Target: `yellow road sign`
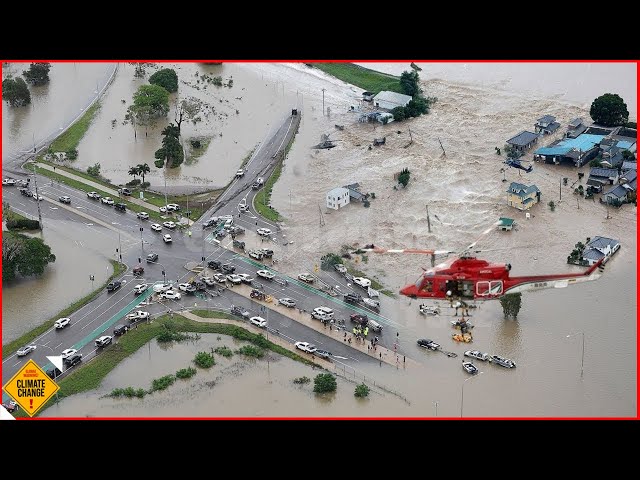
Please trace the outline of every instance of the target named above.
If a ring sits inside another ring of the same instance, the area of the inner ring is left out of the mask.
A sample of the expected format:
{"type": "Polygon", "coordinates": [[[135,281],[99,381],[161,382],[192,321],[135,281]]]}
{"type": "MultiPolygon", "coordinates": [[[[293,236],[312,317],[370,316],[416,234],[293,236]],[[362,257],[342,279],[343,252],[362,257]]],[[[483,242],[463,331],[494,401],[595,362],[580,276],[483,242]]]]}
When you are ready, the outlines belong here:
{"type": "Polygon", "coordinates": [[[60,388],[33,360],[29,360],[4,386],[4,391],[16,401],[29,416],[33,416],[60,388]]]}

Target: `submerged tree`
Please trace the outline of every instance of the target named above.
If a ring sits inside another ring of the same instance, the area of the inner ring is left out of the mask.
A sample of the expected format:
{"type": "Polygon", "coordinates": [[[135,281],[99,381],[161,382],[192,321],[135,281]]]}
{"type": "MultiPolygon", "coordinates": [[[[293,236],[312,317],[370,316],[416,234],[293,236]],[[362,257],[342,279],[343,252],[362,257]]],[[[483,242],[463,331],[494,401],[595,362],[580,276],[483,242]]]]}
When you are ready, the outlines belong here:
{"type": "Polygon", "coordinates": [[[419,86],[419,77],[418,72],[414,70],[415,71],[410,72],[406,71],[402,72],[400,79],[400,84],[402,89],[406,95],[413,96],[421,93],[421,90],[419,86]]]}
{"type": "Polygon", "coordinates": [[[2,267],[3,281],[11,280],[15,278],[18,273],[24,276],[35,275],[41,275],[48,263],[55,262],[56,256],[51,253],[51,248],[47,245],[39,238],[31,238],[22,234],[3,232],[3,244],[2,267]]]}
{"type": "Polygon", "coordinates": [[[17,107],[25,106],[31,103],[31,96],[26,82],[21,78],[8,78],[2,81],[2,96],[5,101],[8,101],[10,106],[17,107]]]}
{"type": "Polygon", "coordinates": [[[406,187],[409,182],[410,178],[410,172],[408,168],[404,168],[400,173],[400,174],[398,178],[398,182],[404,186],[402,187],[406,187]]]}
{"type": "Polygon", "coordinates": [[[51,67],[51,63],[31,63],[29,70],[23,71],[23,75],[28,83],[30,83],[35,86],[43,85],[50,81],[49,76],[49,71],[51,67]]]}
{"type": "Polygon", "coordinates": [[[624,125],[628,120],[629,114],[626,103],[618,94],[607,93],[593,100],[590,110],[590,115],[594,122],[601,125],[609,127],[624,125]]]}
{"type": "Polygon", "coordinates": [[[505,294],[499,299],[502,306],[505,318],[510,318],[517,319],[517,315],[521,307],[521,293],[516,293],[512,294],[505,294]]]}
{"type": "Polygon", "coordinates": [[[170,93],[176,92],[178,89],[178,77],[174,69],[166,68],[156,71],[149,79],[149,83],[151,84],[160,86],[164,88],[170,93]]]}
{"type": "Polygon", "coordinates": [[[162,132],[163,138],[162,143],[162,147],[156,151],[154,156],[158,160],[154,163],[158,168],[162,168],[166,164],[168,167],[173,168],[177,167],[184,161],[184,154],[182,146],[179,141],[180,134],[177,126],[176,126],[171,123],[162,132]]]}

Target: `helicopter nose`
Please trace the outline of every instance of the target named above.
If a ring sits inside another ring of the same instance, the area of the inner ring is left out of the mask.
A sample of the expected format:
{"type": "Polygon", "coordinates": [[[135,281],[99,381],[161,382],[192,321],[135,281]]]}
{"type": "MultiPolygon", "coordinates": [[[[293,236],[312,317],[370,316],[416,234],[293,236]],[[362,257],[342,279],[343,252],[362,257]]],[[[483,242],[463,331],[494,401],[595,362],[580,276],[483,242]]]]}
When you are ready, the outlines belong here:
{"type": "Polygon", "coordinates": [[[403,295],[410,297],[415,297],[417,294],[417,290],[416,286],[412,284],[413,285],[408,285],[401,289],[400,292],[403,295]]]}

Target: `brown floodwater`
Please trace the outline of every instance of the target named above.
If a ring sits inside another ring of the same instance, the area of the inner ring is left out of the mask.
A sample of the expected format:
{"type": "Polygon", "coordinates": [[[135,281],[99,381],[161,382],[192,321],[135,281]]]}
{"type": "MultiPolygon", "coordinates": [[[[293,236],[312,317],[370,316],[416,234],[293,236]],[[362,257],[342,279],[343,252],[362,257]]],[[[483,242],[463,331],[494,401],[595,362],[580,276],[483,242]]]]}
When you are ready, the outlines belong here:
{"type": "Polygon", "coordinates": [[[43,275],[36,277],[21,278],[11,283],[3,283],[2,292],[2,344],[7,343],[46,321],[58,312],[102,285],[113,272],[113,268],[103,252],[111,252],[118,241],[117,234],[103,227],[97,226],[88,226],[83,223],[64,220],[52,222],[45,221],[45,227],[42,234],[35,234],[51,247],[52,253],[56,255],[56,261],[47,266],[43,275]],[[90,274],[95,276],[94,282],[90,282],[90,274]]]}
{"type": "MultiPolygon", "coordinates": [[[[531,95],[510,88],[528,82],[518,77],[529,70],[505,70],[503,79],[465,84],[462,77],[432,79],[423,71],[424,91],[439,98],[428,116],[384,126],[357,123],[357,114],[348,113],[350,105],[358,105],[359,90],[299,64],[257,64],[250,67],[254,76],[281,80],[285,91],[297,91],[298,107],[305,110],[300,132],[286,161],[280,181],[273,188],[272,206],[286,217],[282,230],[293,243],[284,249],[277,267],[292,275],[313,268],[314,259],[326,252],[337,252],[343,244],[372,243],[391,248],[414,247],[461,250],[501,216],[515,218],[519,226],[513,232],[492,232],[478,243],[481,258],[513,264],[512,275],[553,273],[582,270],[565,263],[576,242],[598,235],[616,238],[622,246],[598,281],[565,288],[524,294],[518,320],[504,320],[499,302],[486,302],[473,312],[474,343],[460,346],[451,340],[450,317],[424,318],[417,313],[417,303],[406,298],[382,299],[388,332],[399,332],[400,352],[420,362],[420,367],[404,369],[363,362],[356,364],[358,373],[392,388],[408,398],[410,405],[390,394],[372,396],[364,408],[353,399],[353,386],[339,383],[338,393],[328,401],[287,383],[305,367],[284,359],[266,364],[262,361],[220,366],[238,374],[210,373],[214,386],[203,384],[201,375],[142,400],[98,399],[104,392],[140,377],[139,386],[148,386],[151,379],[184,367],[193,353],[185,344],[173,346],[158,363],[172,365],[144,376],[152,364],[143,362],[144,353],[157,357],[154,343],[140,351],[107,377],[99,393],[71,397],[45,413],[55,416],[260,416],[367,416],[581,416],[635,416],[637,408],[637,279],[636,275],[637,223],[634,205],[606,211],[602,205],[579,198],[567,187],[559,188],[563,176],[577,181],[576,169],[535,164],[531,175],[511,169],[500,173],[503,158],[493,150],[546,113],[555,115],[563,126],[578,115],[588,119],[588,101],[566,92],[589,91],[589,76],[556,78],[557,90],[531,95]],[[364,191],[377,193],[369,209],[354,203],[337,212],[324,209],[325,193],[333,187],[359,181],[364,191]],[[543,202],[531,209],[531,218],[505,205],[505,191],[511,180],[539,186],[543,202]],[[463,351],[470,348],[506,356],[518,363],[512,370],[476,362],[483,373],[469,381],[460,366],[463,351]],[[456,359],[417,348],[415,339],[428,336],[459,355],[456,359]],[[406,166],[413,172],[407,190],[394,190],[393,174],[406,166]],[[339,144],[332,150],[311,150],[325,132],[339,144]],[[322,88],[326,88],[325,107],[331,108],[331,117],[322,116],[322,88]],[[386,146],[368,149],[374,138],[387,137],[386,146]],[[262,377],[279,376],[274,390],[262,377]],[[425,207],[429,205],[432,231],[428,233],[425,207]],[[546,205],[551,199],[557,204],[554,213],[546,205]],[[337,131],[335,124],[345,125],[344,131],[337,131]],[[409,145],[408,126],[414,142],[409,145]]],[[[358,267],[394,291],[415,280],[428,263],[428,257],[372,255],[358,267]]],[[[622,79],[635,89],[635,70],[622,79]]],[[[132,134],[131,125],[116,127],[132,134]]],[[[603,78],[592,80],[599,90],[603,78]]],[[[238,167],[241,152],[230,171],[238,167]]],[[[610,88],[621,83],[616,77],[610,88]]],[[[545,137],[542,146],[554,139],[545,137]]]]}
{"type": "MultiPolygon", "coordinates": [[[[52,63],[49,84],[36,87],[29,87],[31,95],[31,104],[25,107],[15,108],[9,106],[8,102],[2,102],[2,137],[3,164],[25,151],[32,152],[34,144],[39,147],[48,139],[52,140],[70,123],[82,114],[87,105],[97,97],[107,83],[115,67],[114,63],[52,63]]],[[[2,75],[3,79],[10,75],[17,77],[22,75],[22,71],[28,69],[29,63],[3,63],[2,75]]]]}
{"type": "Polygon", "coordinates": [[[171,121],[175,121],[175,104],[186,98],[196,98],[203,103],[199,122],[183,121],[181,135],[187,146],[193,138],[204,138],[210,141],[208,148],[199,158],[185,161],[179,168],[166,170],[166,183],[171,191],[218,188],[227,184],[242,161],[268,133],[270,129],[279,126],[287,113],[296,106],[297,99],[296,90],[282,89],[282,83],[267,75],[257,73],[244,64],[208,65],[189,63],[155,65],[149,68],[146,79],[135,79],[134,67],[128,64],[120,64],[116,78],[104,96],[101,109],[92,126],[79,145],[79,157],[73,165],[82,169],[99,162],[102,174],[116,184],[128,182],[133,178],[127,174],[130,167],[142,163],[149,163],[152,172],[144,178],[156,189],[164,190],[164,171],[153,166],[155,152],[161,145],[161,130],[171,121]],[[176,69],[180,83],[178,92],[170,96],[171,109],[166,119],[149,129],[139,127],[134,131],[132,124],[123,124],[127,109],[131,104],[133,95],[139,86],[148,82],[148,77],[160,67],[176,69]],[[233,87],[218,87],[201,80],[204,75],[221,76],[225,84],[233,79],[233,87]]]}

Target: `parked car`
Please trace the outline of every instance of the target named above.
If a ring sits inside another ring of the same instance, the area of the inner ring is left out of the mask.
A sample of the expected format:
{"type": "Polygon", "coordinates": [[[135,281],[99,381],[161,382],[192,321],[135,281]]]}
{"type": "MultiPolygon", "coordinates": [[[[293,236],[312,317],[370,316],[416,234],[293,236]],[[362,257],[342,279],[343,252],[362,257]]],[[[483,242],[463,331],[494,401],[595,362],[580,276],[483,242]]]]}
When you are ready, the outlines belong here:
{"type": "Polygon", "coordinates": [[[17,356],[20,357],[25,356],[33,351],[35,351],[37,347],[36,345],[27,345],[17,350],[17,356]]]}
{"type": "Polygon", "coordinates": [[[181,209],[180,205],[176,204],[167,204],[166,207],[167,211],[178,211],[181,209]]]}
{"type": "Polygon", "coordinates": [[[59,200],[61,203],[70,204],[71,202],[71,198],[68,196],[61,196],[60,195],[59,200]]]}
{"type": "Polygon", "coordinates": [[[232,306],[230,313],[234,315],[239,316],[243,318],[248,319],[250,318],[250,314],[245,308],[238,306],[232,306]]]}
{"type": "Polygon", "coordinates": [[[144,271],[144,267],[141,265],[137,265],[132,271],[133,274],[139,276],[143,275],[144,271]]]}
{"type": "Polygon", "coordinates": [[[354,293],[349,293],[345,295],[344,296],[344,301],[350,303],[352,303],[356,304],[362,302],[362,296],[358,294],[354,293]]]}
{"type": "Polygon", "coordinates": [[[72,367],[76,365],[81,362],[82,358],[82,354],[80,353],[76,353],[64,359],[63,362],[67,367],[68,368],[72,367]]]}
{"type": "Polygon", "coordinates": [[[66,349],[61,352],[61,357],[62,355],[63,360],[71,356],[77,352],[77,349],[76,349],[68,348],[70,349],[66,349]]]}
{"type": "Polygon", "coordinates": [[[172,243],[172,238],[170,234],[164,234],[163,236],[163,240],[165,244],[168,243],[172,243]]]}
{"type": "Polygon", "coordinates": [[[153,291],[156,293],[160,293],[168,291],[172,289],[172,284],[168,283],[165,283],[161,284],[157,284],[153,286],[153,291]]]}
{"type": "Polygon", "coordinates": [[[215,285],[215,281],[212,277],[204,276],[206,277],[201,277],[201,281],[208,286],[213,286],[215,285]]]}
{"type": "Polygon", "coordinates": [[[245,170],[241,168],[239,169],[238,169],[235,176],[239,178],[244,176],[245,174],[245,170]]]}
{"type": "Polygon", "coordinates": [[[228,274],[226,277],[228,281],[235,285],[241,284],[243,282],[242,277],[238,276],[240,275],[232,274],[228,274]]]}
{"type": "Polygon", "coordinates": [[[214,280],[219,283],[226,283],[226,275],[219,273],[215,273],[213,276],[214,280]]]}
{"type": "Polygon", "coordinates": [[[286,297],[278,299],[278,303],[285,306],[289,308],[293,308],[296,306],[296,302],[293,299],[286,297]]]}
{"type": "Polygon", "coordinates": [[[507,358],[502,357],[497,355],[492,355],[491,358],[491,362],[499,365],[506,368],[515,368],[516,366],[515,362],[507,358]]]}
{"type": "Polygon", "coordinates": [[[163,206],[159,207],[160,214],[161,213],[167,213],[167,209],[166,206],[163,206]]]}
{"type": "Polygon", "coordinates": [[[244,283],[249,285],[255,280],[250,275],[246,274],[237,274],[237,276],[241,278],[242,283],[244,283]]]}
{"type": "Polygon", "coordinates": [[[136,295],[138,295],[142,293],[148,289],[148,284],[144,283],[136,285],[133,289],[133,293],[136,295]]]}
{"type": "Polygon", "coordinates": [[[139,212],[135,215],[140,219],[145,220],[149,219],[149,214],[146,212],[139,212]]]}
{"type": "Polygon", "coordinates": [[[47,375],[51,378],[54,379],[61,375],[62,373],[62,371],[55,367],[46,371],[47,375]]]}
{"type": "Polygon", "coordinates": [[[189,283],[182,283],[178,285],[178,289],[181,291],[189,293],[195,293],[196,289],[195,286],[194,286],[189,283]]]}
{"type": "Polygon", "coordinates": [[[245,233],[245,229],[241,227],[236,225],[237,226],[233,226],[229,231],[230,234],[235,235],[240,235],[245,233]]]}
{"type": "Polygon", "coordinates": [[[221,265],[221,262],[216,260],[213,260],[208,262],[207,266],[212,269],[215,270],[219,269],[221,265]]]}
{"type": "Polygon", "coordinates": [[[267,270],[259,270],[256,272],[259,277],[269,280],[272,280],[275,276],[273,273],[267,270]]]}
{"type": "Polygon", "coordinates": [[[70,325],[70,318],[68,318],[64,317],[66,318],[61,318],[55,321],[54,325],[56,329],[62,329],[69,325],[70,325]]]}
{"type": "Polygon", "coordinates": [[[170,221],[164,221],[162,225],[166,228],[170,229],[174,229],[176,228],[176,224],[174,222],[170,221]]]}
{"type": "Polygon", "coordinates": [[[342,274],[348,273],[346,267],[342,264],[335,264],[334,267],[335,270],[342,274]]]}
{"type": "Polygon", "coordinates": [[[246,204],[239,204],[238,206],[238,210],[241,212],[245,212],[249,211],[249,206],[246,204]]]}
{"type": "Polygon", "coordinates": [[[264,256],[261,252],[253,250],[249,252],[249,257],[259,261],[263,260],[264,256]]]}
{"type": "Polygon", "coordinates": [[[122,203],[116,203],[115,205],[115,209],[121,211],[126,212],[126,204],[122,203]]]}
{"type": "Polygon", "coordinates": [[[254,316],[256,317],[251,317],[250,322],[252,324],[257,326],[261,328],[266,328],[267,326],[267,321],[263,318],[259,316],[254,316]]]}
{"type": "Polygon", "coordinates": [[[307,273],[302,273],[298,275],[298,279],[308,283],[313,283],[315,279],[314,278],[311,274],[307,273]]]}
{"type": "Polygon", "coordinates": [[[166,299],[179,300],[181,299],[181,295],[179,292],[172,290],[168,290],[166,291],[161,293],[160,296],[161,298],[166,299]]]}
{"type": "Polygon", "coordinates": [[[111,336],[105,335],[107,336],[102,336],[95,340],[95,346],[99,348],[104,347],[108,345],[112,342],[113,337],[111,336]]]}
{"type": "Polygon", "coordinates": [[[158,232],[162,231],[162,227],[161,225],[157,223],[153,223],[151,226],[151,229],[154,231],[158,232]]]}
{"type": "Polygon", "coordinates": [[[207,286],[203,281],[196,281],[191,283],[191,285],[195,287],[197,291],[205,291],[207,286]]]}
{"type": "Polygon", "coordinates": [[[329,359],[332,355],[332,353],[326,350],[322,350],[316,349],[314,353],[315,355],[325,359],[329,359]]]}
{"type": "Polygon", "coordinates": [[[14,186],[16,184],[16,180],[12,178],[6,178],[2,180],[2,185],[14,186]]]}
{"type": "Polygon", "coordinates": [[[33,192],[32,197],[38,201],[41,201],[45,198],[41,195],[39,195],[35,192],[33,192]]]}
{"type": "Polygon", "coordinates": [[[271,236],[272,232],[270,229],[266,228],[258,228],[257,231],[258,235],[265,237],[271,236]]]}
{"type": "Polygon", "coordinates": [[[122,285],[120,281],[112,281],[114,282],[110,282],[107,286],[107,290],[108,292],[112,292],[118,290],[121,286],[122,285]]]}
{"type": "Polygon", "coordinates": [[[263,254],[264,257],[268,258],[272,258],[274,253],[274,251],[270,249],[264,248],[262,248],[258,250],[258,251],[263,254]]]}
{"type": "Polygon", "coordinates": [[[314,309],[315,312],[321,313],[327,315],[331,318],[333,318],[334,314],[334,312],[331,308],[322,306],[314,309]]]}
{"type": "Polygon", "coordinates": [[[117,325],[114,329],[113,333],[117,336],[125,334],[129,329],[129,326],[127,325],[117,325]]]}
{"type": "Polygon", "coordinates": [[[102,199],[101,197],[101,202],[104,204],[110,205],[114,205],[115,203],[115,201],[110,197],[103,197],[102,199]]]}
{"type": "Polygon", "coordinates": [[[484,361],[488,361],[492,358],[491,357],[488,353],[484,353],[480,351],[476,350],[470,350],[464,352],[464,356],[470,357],[479,360],[484,361]]]}
{"type": "Polygon", "coordinates": [[[146,311],[140,311],[138,310],[127,315],[127,319],[128,319],[130,323],[134,323],[136,321],[149,319],[150,315],[150,313],[146,311]]]}
{"type": "Polygon", "coordinates": [[[438,350],[441,346],[437,343],[429,339],[419,339],[418,341],[417,339],[417,344],[422,347],[425,348],[432,350],[438,350]]]}
{"type": "Polygon", "coordinates": [[[369,316],[361,314],[355,313],[350,315],[350,321],[358,324],[362,326],[366,326],[368,322],[368,317],[369,316]]]}
{"type": "Polygon", "coordinates": [[[118,188],[118,193],[122,195],[129,196],[130,196],[132,195],[132,191],[128,188],[120,188],[119,190],[118,188]]]}
{"type": "Polygon", "coordinates": [[[236,268],[235,266],[228,264],[222,264],[220,268],[222,272],[229,274],[235,272],[236,268]]]}
{"type": "Polygon", "coordinates": [[[148,262],[155,262],[157,261],[159,257],[157,253],[152,252],[147,255],[146,260],[148,262]]]}
{"type": "Polygon", "coordinates": [[[371,280],[368,279],[363,277],[354,277],[353,279],[353,283],[363,288],[367,288],[371,286],[371,280]]]}
{"type": "Polygon", "coordinates": [[[294,344],[296,348],[308,353],[313,353],[317,350],[316,346],[308,342],[297,342],[294,344]]]}
{"type": "Polygon", "coordinates": [[[87,193],[88,198],[95,199],[95,200],[99,200],[101,197],[101,195],[94,191],[87,193]]]}
{"type": "Polygon", "coordinates": [[[21,194],[22,195],[30,197],[32,197],[32,195],[31,191],[27,188],[20,188],[19,191],[21,194]]]}

